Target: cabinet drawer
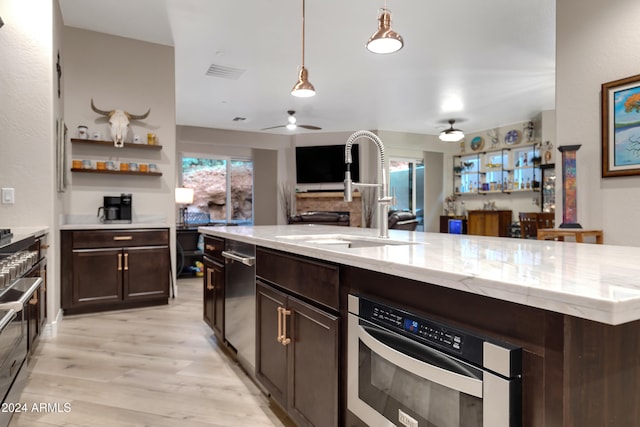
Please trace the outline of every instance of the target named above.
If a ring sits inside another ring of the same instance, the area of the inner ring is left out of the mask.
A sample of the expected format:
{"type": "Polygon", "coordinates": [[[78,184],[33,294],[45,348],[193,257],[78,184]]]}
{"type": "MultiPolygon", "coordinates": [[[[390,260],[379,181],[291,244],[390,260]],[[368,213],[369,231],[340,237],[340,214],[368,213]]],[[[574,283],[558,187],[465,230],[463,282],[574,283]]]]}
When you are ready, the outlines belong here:
{"type": "Polygon", "coordinates": [[[73,249],[96,248],[111,248],[141,246],[163,246],[169,244],[169,236],[168,229],[159,230],[155,229],[134,229],[132,230],[125,229],[121,230],[103,230],[73,231],[73,249]]]}
{"type": "Polygon", "coordinates": [[[225,240],[217,237],[205,236],[204,239],[204,254],[210,258],[223,262],[224,262],[224,258],[222,256],[222,252],[225,248],[225,240]]]}
{"type": "Polygon", "coordinates": [[[334,265],[261,248],[256,250],[256,274],[267,281],[278,285],[299,295],[335,310],[339,310],[339,267],[334,265]]]}

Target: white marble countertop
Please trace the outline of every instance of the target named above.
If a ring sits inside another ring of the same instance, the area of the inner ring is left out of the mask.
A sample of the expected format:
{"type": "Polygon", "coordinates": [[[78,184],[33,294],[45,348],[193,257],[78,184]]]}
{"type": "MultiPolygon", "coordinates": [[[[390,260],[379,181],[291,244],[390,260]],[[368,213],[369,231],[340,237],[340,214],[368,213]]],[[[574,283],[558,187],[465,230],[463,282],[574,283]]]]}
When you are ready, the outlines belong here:
{"type": "Polygon", "coordinates": [[[341,234],[376,240],[377,230],[369,229],[311,225],[200,227],[200,233],[227,238],[324,260],[362,268],[472,293],[613,325],[621,324],[640,319],[640,247],[633,247],[580,243],[413,232],[394,230],[389,231],[391,241],[401,241],[407,244],[372,247],[354,248],[308,243],[316,235],[332,235],[339,239],[341,234]]]}

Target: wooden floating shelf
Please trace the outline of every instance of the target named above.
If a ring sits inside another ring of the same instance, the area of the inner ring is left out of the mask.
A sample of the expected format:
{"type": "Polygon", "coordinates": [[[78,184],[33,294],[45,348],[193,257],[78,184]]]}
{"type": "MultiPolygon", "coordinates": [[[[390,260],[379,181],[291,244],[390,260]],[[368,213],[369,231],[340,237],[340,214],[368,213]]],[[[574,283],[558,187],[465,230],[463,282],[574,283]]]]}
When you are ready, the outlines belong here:
{"type": "Polygon", "coordinates": [[[125,175],[148,176],[162,176],[162,172],[147,172],[131,171],[109,170],[84,169],[83,169],[73,168],[70,170],[73,172],[85,173],[100,174],[125,175]]]}
{"type": "MultiPolygon", "coordinates": [[[[114,148],[121,148],[119,147],[114,147],[114,141],[92,140],[88,140],[75,138],[71,138],[70,141],[75,144],[93,145],[104,146],[108,146],[114,148]]],[[[125,142],[123,148],[133,148],[153,150],[161,150],[163,146],[159,145],[139,144],[125,142]]]]}

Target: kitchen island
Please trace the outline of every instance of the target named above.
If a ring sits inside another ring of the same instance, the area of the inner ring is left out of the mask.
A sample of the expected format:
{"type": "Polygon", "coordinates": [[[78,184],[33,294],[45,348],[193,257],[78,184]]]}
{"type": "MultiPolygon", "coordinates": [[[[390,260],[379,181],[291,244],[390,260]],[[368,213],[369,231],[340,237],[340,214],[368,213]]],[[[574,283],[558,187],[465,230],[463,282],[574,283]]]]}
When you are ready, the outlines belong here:
{"type": "MultiPolygon", "coordinates": [[[[334,264],[340,268],[340,317],[343,321],[340,334],[341,358],[346,347],[346,298],[349,293],[368,295],[519,345],[523,348],[523,426],[640,426],[640,350],[640,265],[640,248],[560,242],[412,232],[390,230],[390,239],[380,246],[376,230],[318,226],[258,226],[254,227],[200,227],[200,233],[254,244],[260,248],[334,264]],[[349,240],[354,243],[350,248],[344,242],[349,240]]],[[[340,413],[345,413],[346,425],[360,425],[348,417],[344,402],[345,372],[340,372],[340,413]]]]}

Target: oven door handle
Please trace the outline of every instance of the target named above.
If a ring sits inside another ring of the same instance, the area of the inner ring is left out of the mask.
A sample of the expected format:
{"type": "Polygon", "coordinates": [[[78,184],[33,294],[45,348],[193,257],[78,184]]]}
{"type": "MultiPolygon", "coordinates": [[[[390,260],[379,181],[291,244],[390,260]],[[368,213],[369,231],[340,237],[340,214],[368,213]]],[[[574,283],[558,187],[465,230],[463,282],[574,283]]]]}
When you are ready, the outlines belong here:
{"type": "MultiPolygon", "coordinates": [[[[481,398],[483,394],[483,376],[481,371],[439,351],[400,335],[375,326],[370,323],[366,325],[358,324],[358,338],[373,351],[394,364],[421,377],[459,391],[481,398]]],[[[356,322],[360,323],[354,316],[356,322]]]]}
{"type": "Polygon", "coordinates": [[[27,301],[31,298],[32,294],[36,291],[43,281],[41,277],[25,277],[17,280],[9,289],[19,292],[21,295],[17,300],[0,302],[0,310],[13,310],[17,313],[22,311],[27,301]]]}
{"type": "Polygon", "coordinates": [[[17,317],[17,313],[12,309],[10,309],[0,320],[0,334],[4,331],[7,326],[17,317]]]}

